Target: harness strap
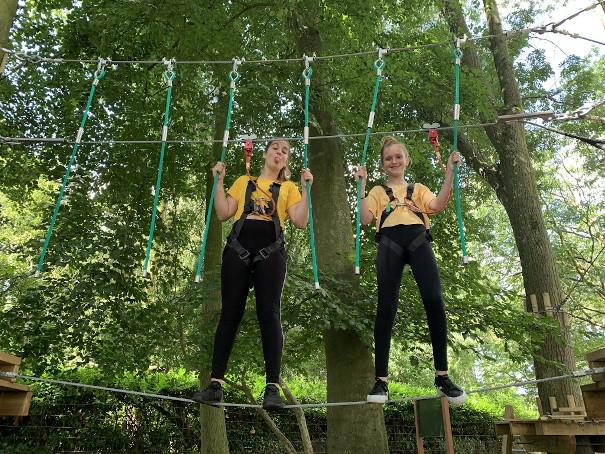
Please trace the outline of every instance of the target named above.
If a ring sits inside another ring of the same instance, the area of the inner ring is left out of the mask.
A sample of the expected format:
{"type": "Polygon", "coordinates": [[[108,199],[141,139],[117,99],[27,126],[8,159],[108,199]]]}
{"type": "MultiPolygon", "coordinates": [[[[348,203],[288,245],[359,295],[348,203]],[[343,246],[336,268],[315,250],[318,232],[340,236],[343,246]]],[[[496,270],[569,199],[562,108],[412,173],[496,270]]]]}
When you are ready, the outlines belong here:
{"type": "MultiPolygon", "coordinates": [[[[256,263],[267,258],[273,253],[282,248],[284,244],[284,239],[278,214],[276,208],[271,216],[275,227],[275,235],[276,241],[258,251],[257,255],[252,258],[250,252],[244,248],[238,240],[240,234],[247,216],[254,211],[254,203],[252,200],[252,194],[256,188],[255,181],[249,180],[245,196],[244,208],[242,214],[234,225],[232,230],[227,239],[227,245],[235,250],[241,260],[247,265],[251,263],[256,263]]],[[[271,184],[270,191],[275,207],[277,206],[281,184],[274,182],[271,184]]]]}

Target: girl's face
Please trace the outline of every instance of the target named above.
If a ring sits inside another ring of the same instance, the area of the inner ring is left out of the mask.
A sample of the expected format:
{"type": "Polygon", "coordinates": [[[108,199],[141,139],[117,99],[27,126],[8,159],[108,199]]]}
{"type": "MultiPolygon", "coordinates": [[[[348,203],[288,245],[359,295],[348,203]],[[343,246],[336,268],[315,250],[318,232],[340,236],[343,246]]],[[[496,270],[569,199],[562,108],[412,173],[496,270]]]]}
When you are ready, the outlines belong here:
{"type": "Polygon", "coordinates": [[[409,163],[408,153],[401,144],[392,144],[384,149],[382,163],[383,168],[388,175],[392,177],[396,177],[403,176],[409,163]]]}
{"type": "Polygon", "coordinates": [[[290,146],[288,142],[283,140],[272,142],[264,153],[263,156],[265,160],[265,165],[269,167],[270,169],[278,171],[287,166],[290,152],[290,146]]]}

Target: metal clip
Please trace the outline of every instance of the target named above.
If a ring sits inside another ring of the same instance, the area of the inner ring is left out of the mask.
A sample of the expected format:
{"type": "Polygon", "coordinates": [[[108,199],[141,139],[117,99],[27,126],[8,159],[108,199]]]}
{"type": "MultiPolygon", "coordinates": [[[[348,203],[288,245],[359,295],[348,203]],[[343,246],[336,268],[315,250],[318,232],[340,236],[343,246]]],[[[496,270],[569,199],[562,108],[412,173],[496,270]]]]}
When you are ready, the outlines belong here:
{"type": "Polygon", "coordinates": [[[163,58],[162,61],[166,68],[164,75],[165,80],[170,82],[175,79],[174,65],[176,62],[175,58],[169,59],[163,58]]]}
{"type": "Polygon", "coordinates": [[[237,57],[232,58],[233,63],[232,70],[229,74],[229,81],[233,83],[239,80],[240,76],[237,70],[238,66],[245,62],[244,58],[240,59],[237,57]]]}
{"type": "Polygon", "coordinates": [[[99,60],[97,68],[94,74],[94,78],[97,79],[102,79],[105,74],[105,68],[108,63],[111,63],[111,59],[109,57],[105,59],[100,57],[99,60]]]}

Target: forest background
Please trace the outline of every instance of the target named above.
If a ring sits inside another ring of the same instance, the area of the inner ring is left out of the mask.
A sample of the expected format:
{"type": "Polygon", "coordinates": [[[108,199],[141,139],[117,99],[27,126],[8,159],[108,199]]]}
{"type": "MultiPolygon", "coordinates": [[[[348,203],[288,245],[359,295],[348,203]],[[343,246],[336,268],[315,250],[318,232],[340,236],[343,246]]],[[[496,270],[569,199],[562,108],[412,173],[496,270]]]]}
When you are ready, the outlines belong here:
{"type": "MultiPolygon", "coordinates": [[[[283,379],[299,402],[362,400],[372,383],[371,351],[376,292],[372,227],[362,233],[361,277],[353,275],[355,184],[351,174],[360,157],[375,75],[376,46],[408,49],[386,54],[374,126],[376,132],[420,129],[424,123],[452,124],[454,82],[453,43],[458,36],[480,37],[465,44],[461,80],[461,125],[487,125],[460,129],[462,207],[471,264],[462,267],[454,206],[433,219],[434,250],[440,266],[449,320],[451,374],[468,389],[559,374],[585,367],[584,354],[605,344],[605,262],[604,159],[602,149],[531,125],[495,123],[498,115],[549,110],[561,115],[604,100],[605,65],[603,46],[577,38],[569,50],[555,33],[502,34],[502,29],[518,30],[560,21],[592,3],[572,2],[419,1],[283,2],[39,1],[5,2],[0,40],[3,47],[48,57],[93,61],[99,56],[119,60],[227,61],[223,64],[176,64],[169,125],[167,145],[149,275],[142,277],[159,157],[160,143],[105,143],[112,140],[160,140],[166,94],[163,63],[111,64],[97,87],[83,141],[78,150],[40,277],[33,274],[72,147],[69,143],[1,141],[0,148],[0,350],[23,357],[22,370],[32,375],[185,395],[207,380],[213,332],[220,306],[218,275],[222,245],[230,226],[211,222],[202,284],[193,280],[212,180],[209,169],[218,158],[226,119],[231,57],[243,57],[232,116],[231,139],[241,135],[301,137],[304,118],[303,54],[320,56],[371,51],[363,55],[312,61],[310,136],[360,134],[349,138],[311,140],[308,159],[316,180],[312,190],[321,290],[314,290],[308,232],[287,228],[289,270],[281,308],[285,334],[283,379]],[[549,293],[556,313],[551,317],[534,317],[528,295],[549,293]],[[252,63],[262,59],[292,59],[287,62],[252,63]]],[[[75,138],[97,65],[94,61],[57,63],[7,53],[0,81],[0,135],[6,137],[75,138]]],[[[392,350],[393,398],[431,393],[432,363],[425,317],[410,273],[404,275],[392,350]]],[[[320,411],[327,428],[315,452],[384,452],[395,449],[380,409],[364,407],[320,411]]],[[[248,402],[260,393],[263,374],[260,340],[251,300],[230,363],[228,399],[248,402]]],[[[204,409],[179,420],[175,437],[194,451],[237,452],[224,412],[204,409]]],[[[531,415],[535,396],[577,394],[577,383],[563,382],[538,388],[514,389],[471,397],[469,407],[495,417],[512,401],[521,415],[531,415]]],[[[425,131],[402,134],[414,161],[407,177],[438,190],[442,177],[425,131]]],[[[582,117],[548,124],[553,128],[586,137],[603,137],[605,109],[601,104],[582,117]]],[[[34,405],[46,411],[56,403],[81,402],[82,395],[40,385],[34,405]]],[[[227,154],[227,185],[244,172],[243,145],[232,141],[227,154]]],[[[379,133],[369,146],[370,187],[384,179],[378,168],[379,133]]],[[[293,140],[292,170],[296,182],[302,165],[302,142],[293,140]]],[[[140,405],[174,422],[181,409],[140,405]]],[[[284,450],[290,449],[272,418],[263,419],[284,450]]],[[[559,25],[562,31],[583,16],[604,17],[601,6],[559,25]]],[[[442,131],[442,154],[447,156],[452,133],[442,131]]],[[[603,30],[583,29],[585,37],[597,39],[603,30]]],[[[4,448],[30,443],[17,435],[4,448]]],[[[252,173],[258,173],[261,157],[255,153],[252,173]]]]}

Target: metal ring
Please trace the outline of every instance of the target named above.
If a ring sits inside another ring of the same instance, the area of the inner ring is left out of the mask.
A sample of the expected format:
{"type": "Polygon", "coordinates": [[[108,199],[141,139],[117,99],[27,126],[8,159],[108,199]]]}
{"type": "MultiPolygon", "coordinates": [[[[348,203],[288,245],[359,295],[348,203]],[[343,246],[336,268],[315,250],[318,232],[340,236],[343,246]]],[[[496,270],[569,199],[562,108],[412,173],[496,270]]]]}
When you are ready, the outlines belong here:
{"type": "Polygon", "coordinates": [[[164,77],[166,81],[170,80],[174,80],[176,76],[174,71],[172,70],[166,70],[164,74],[164,77]]]}
{"type": "Polygon", "coordinates": [[[374,62],[374,68],[378,70],[382,70],[384,68],[385,62],[380,58],[374,62]]]}
{"type": "Polygon", "coordinates": [[[229,81],[237,82],[239,80],[240,76],[240,75],[236,70],[232,70],[229,74],[229,81]]]}
{"type": "Polygon", "coordinates": [[[456,50],[455,48],[455,52],[454,54],[456,58],[460,58],[460,60],[463,56],[463,52],[458,47],[456,50]]]}
{"type": "Polygon", "coordinates": [[[106,71],[103,66],[102,68],[97,69],[94,74],[94,78],[99,80],[103,78],[105,76],[106,72],[106,71]]]}
{"type": "Polygon", "coordinates": [[[310,79],[312,75],[313,71],[311,67],[308,67],[303,70],[303,74],[302,74],[305,79],[310,79]]]}

